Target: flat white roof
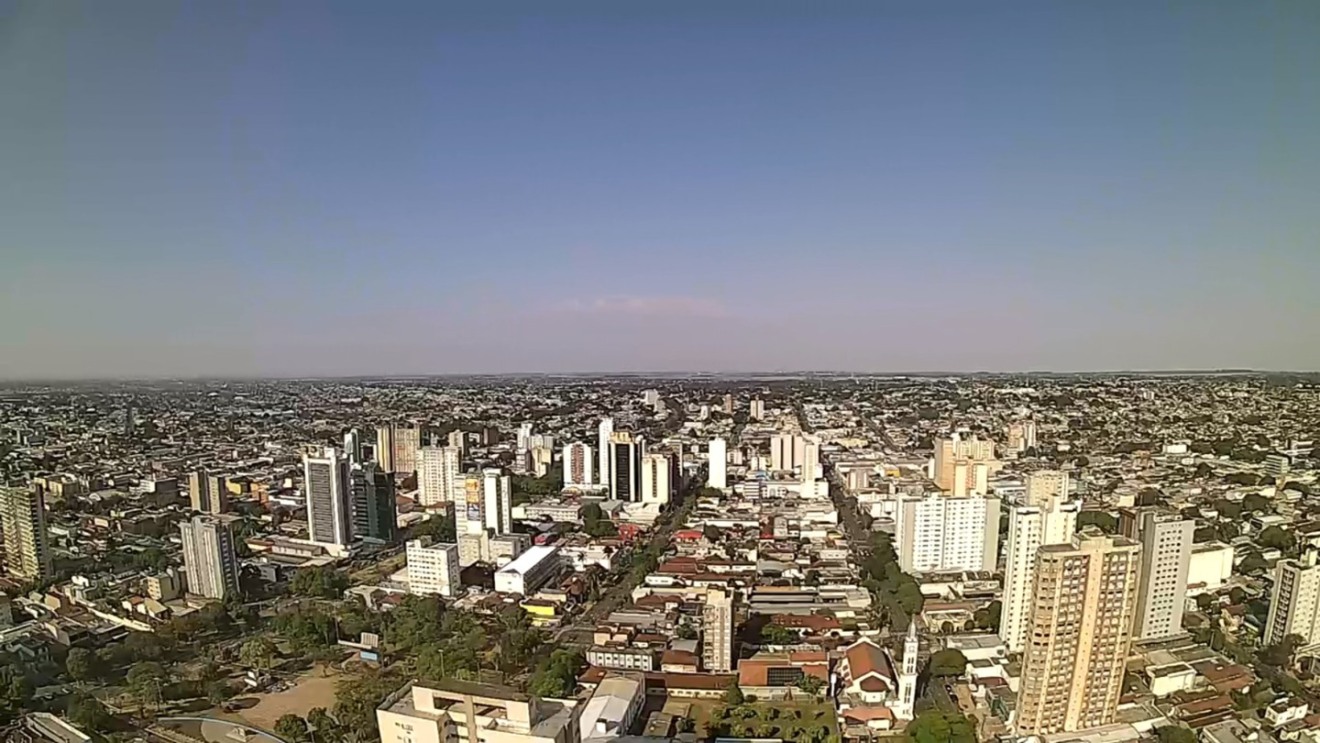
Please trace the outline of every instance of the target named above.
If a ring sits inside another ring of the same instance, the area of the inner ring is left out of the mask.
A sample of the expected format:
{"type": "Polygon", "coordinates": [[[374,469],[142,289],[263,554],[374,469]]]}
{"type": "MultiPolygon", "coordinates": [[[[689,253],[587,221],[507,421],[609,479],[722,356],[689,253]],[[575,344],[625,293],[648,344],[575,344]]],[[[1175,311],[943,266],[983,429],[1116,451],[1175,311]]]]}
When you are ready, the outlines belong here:
{"type": "Polygon", "coordinates": [[[631,678],[620,676],[611,676],[601,681],[596,690],[585,706],[580,718],[581,739],[585,741],[602,740],[613,740],[624,733],[623,726],[633,699],[637,698],[643,693],[640,682],[631,678]],[[606,730],[602,731],[597,729],[598,723],[604,722],[606,730]]]}
{"type": "Polygon", "coordinates": [[[498,570],[497,573],[512,573],[525,574],[547,557],[556,553],[560,548],[556,545],[537,545],[529,548],[508,564],[498,570]]]}

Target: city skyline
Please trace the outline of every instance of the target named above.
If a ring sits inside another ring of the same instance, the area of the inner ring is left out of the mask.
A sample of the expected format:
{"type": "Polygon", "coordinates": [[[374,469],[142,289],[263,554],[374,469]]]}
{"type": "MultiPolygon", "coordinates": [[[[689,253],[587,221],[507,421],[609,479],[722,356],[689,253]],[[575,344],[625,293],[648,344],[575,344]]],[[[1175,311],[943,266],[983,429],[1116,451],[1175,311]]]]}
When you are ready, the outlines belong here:
{"type": "Polygon", "coordinates": [[[1304,342],[1320,319],[1317,196],[1320,191],[1320,101],[1308,72],[1320,67],[1320,6],[1304,2],[1168,5],[838,3],[808,11],[787,3],[557,4],[392,4],[387,14],[349,3],[116,7],[78,3],[15,3],[3,14],[0,116],[11,122],[0,142],[0,255],[0,379],[283,378],[495,373],[814,369],[858,371],[1320,370],[1320,349],[1304,342]]]}

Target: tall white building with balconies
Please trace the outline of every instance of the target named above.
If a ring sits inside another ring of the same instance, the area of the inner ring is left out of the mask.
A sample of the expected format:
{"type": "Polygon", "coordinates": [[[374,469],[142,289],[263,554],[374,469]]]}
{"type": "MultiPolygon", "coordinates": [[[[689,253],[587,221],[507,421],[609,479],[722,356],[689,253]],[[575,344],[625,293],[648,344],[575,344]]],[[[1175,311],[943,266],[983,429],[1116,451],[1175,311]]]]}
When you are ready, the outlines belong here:
{"type": "Polygon", "coordinates": [[[986,496],[955,497],[939,494],[930,494],[925,496],[901,498],[898,502],[895,524],[895,545],[900,565],[905,572],[994,571],[997,563],[1000,502],[997,498],[986,496]]]}
{"type": "Polygon", "coordinates": [[[1028,478],[1024,501],[1010,506],[1007,553],[1004,571],[1004,587],[999,635],[1011,653],[1022,653],[1025,648],[1038,550],[1042,545],[1069,544],[1075,532],[1081,502],[1066,500],[1066,473],[1061,481],[1050,472],[1028,478]]]}
{"type": "Polygon", "coordinates": [[[457,447],[443,446],[427,446],[418,450],[416,459],[418,488],[417,499],[418,504],[424,507],[432,507],[458,501],[458,489],[462,481],[461,452],[457,447]]]}

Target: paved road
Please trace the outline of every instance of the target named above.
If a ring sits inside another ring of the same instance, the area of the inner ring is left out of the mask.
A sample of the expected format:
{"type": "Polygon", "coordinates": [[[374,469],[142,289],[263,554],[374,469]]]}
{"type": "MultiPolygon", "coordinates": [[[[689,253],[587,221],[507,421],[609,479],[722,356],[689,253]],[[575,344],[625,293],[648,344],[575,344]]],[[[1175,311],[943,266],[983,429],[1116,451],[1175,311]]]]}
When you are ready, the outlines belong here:
{"type": "MultiPolygon", "coordinates": [[[[607,578],[611,585],[605,588],[600,598],[585,612],[572,622],[555,632],[555,641],[591,644],[591,634],[595,627],[612,613],[630,602],[632,592],[641,581],[632,579],[632,569],[622,570],[616,568],[607,578]]],[[[701,478],[694,478],[687,483],[680,494],[676,507],[661,516],[645,547],[639,545],[636,549],[640,551],[652,549],[661,555],[669,544],[673,534],[684,522],[695,501],[696,492],[700,489],[701,478]]]]}
{"type": "Polygon", "coordinates": [[[843,485],[836,471],[828,462],[825,467],[827,477],[830,483],[830,495],[839,514],[841,526],[859,563],[870,555],[870,535],[861,522],[861,516],[850,499],[846,497],[843,485]]]}
{"type": "Polygon", "coordinates": [[[852,412],[858,416],[863,422],[867,429],[878,439],[882,441],[887,450],[893,450],[897,448],[892,439],[885,430],[883,426],[879,425],[868,413],[856,407],[852,407],[852,412]]]}

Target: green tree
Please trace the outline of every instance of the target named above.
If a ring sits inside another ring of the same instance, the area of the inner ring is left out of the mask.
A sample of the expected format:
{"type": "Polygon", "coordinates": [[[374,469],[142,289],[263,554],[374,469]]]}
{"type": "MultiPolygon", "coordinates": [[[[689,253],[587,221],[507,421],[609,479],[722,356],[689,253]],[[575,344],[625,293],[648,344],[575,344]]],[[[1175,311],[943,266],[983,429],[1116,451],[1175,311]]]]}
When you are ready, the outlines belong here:
{"type": "Polygon", "coordinates": [[[931,676],[961,676],[966,670],[967,660],[961,651],[954,649],[945,649],[933,653],[929,662],[929,671],[931,676]]]}
{"type": "Polygon", "coordinates": [[[1269,499],[1257,493],[1251,493],[1244,497],[1242,505],[1244,511],[1256,513],[1262,513],[1270,511],[1271,507],[1269,499]]]}
{"type": "Polygon", "coordinates": [[[581,652],[559,648],[553,652],[548,660],[533,676],[528,688],[535,696],[554,698],[566,698],[572,695],[577,685],[577,676],[586,666],[586,661],[581,652]]]}
{"type": "Polygon", "coordinates": [[[70,679],[76,682],[89,682],[95,680],[99,675],[98,671],[99,661],[94,651],[79,647],[73,647],[66,656],[65,668],[70,679]]]}
{"type": "Polygon", "coordinates": [[[934,709],[920,714],[906,727],[905,734],[908,743],[976,743],[977,738],[974,728],[968,719],[957,713],[945,713],[934,709]]]}
{"type": "Polygon", "coordinates": [[[111,717],[99,700],[89,694],[77,693],[69,698],[66,708],[66,715],[74,725],[86,731],[105,731],[113,721],[111,717]]]}
{"type": "Polygon", "coordinates": [[[1263,572],[1268,568],[1268,564],[1259,552],[1253,550],[1247,554],[1239,564],[1239,570],[1245,574],[1251,574],[1263,572]]]}
{"type": "Polygon", "coordinates": [[[339,598],[347,588],[349,584],[347,576],[331,568],[323,566],[317,566],[296,571],[290,583],[290,590],[296,595],[312,598],[331,599],[339,598]]]}
{"type": "Polygon", "coordinates": [[[1232,522],[1219,522],[1216,526],[1216,536],[1219,542],[1231,543],[1240,533],[1240,529],[1232,522]]]}
{"type": "Polygon", "coordinates": [[[800,690],[809,695],[814,696],[820,693],[824,686],[824,681],[814,675],[808,674],[804,674],[798,681],[797,686],[800,690]]]}
{"type": "Polygon", "coordinates": [[[168,679],[168,673],[160,663],[153,661],[141,661],[132,666],[127,674],[126,679],[129,690],[138,700],[143,707],[159,705],[163,698],[163,689],[168,679]]]}
{"type": "Polygon", "coordinates": [[[995,600],[985,607],[974,612],[973,619],[976,627],[981,630],[998,631],[1001,623],[1002,605],[1001,601],[995,600]]]}
{"type": "Polygon", "coordinates": [[[789,628],[775,624],[769,624],[761,631],[761,639],[763,644],[776,645],[786,645],[795,643],[798,639],[797,633],[789,628]]]}
{"type": "Polygon", "coordinates": [[[244,643],[241,647],[239,655],[240,662],[256,670],[261,671],[270,670],[277,651],[275,644],[264,636],[259,636],[244,643]]]}
{"type": "Polygon", "coordinates": [[[1289,635],[1279,642],[1262,648],[1257,653],[1259,661],[1266,665],[1278,668],[1283,668],[1291,665],[1293,657],[1297,650],[1305,644],[1304,638],[1298,635],[1289,635]]]}
{"type": "Polygon", "coordinates": [[[1232,520],[1236,520],[1241,517],[1242,509],[1242,505],[1224,498],[1221,498],[1214,501],[1213,507],[1219,514],[1221,518],[1232,520]]]}
{"type": "Polygon", "coordinates": [[[435,542],[452,543],[456,542],[456,520],[453,514],[446,514],[442,516],[433,516],[414,527],[412,533],[413,538],[431,537],[435,542]]]}
{"type": "Polygon", "coordinates": [[[306,722],[303,718],[293,714],[285,714],[276,721],[274,732],[286,741],[291,741],[295,743],[302,743],[310,739],[306,722]]]}
{"type": "Polygon", "coordinates": [[[223,680],[216,679],[206,683],[206,695],[209,702],[213,705],[218,705],[229,699],[232,691],[228,683],[223,680]]]}
{"type": "Polygon", "coordinates": [[[166,648],[162,638],[150,633],[134,631],[128,634],[124,641],[125,649],[129,656],[136,660],[143,661],[158,661],[165,657],[166,648]]]}
{"type": "Polygon", "coordinates": [[[1158,743],[1197,743],[1197,738],[1195,733],[1188,728],[1171,724],[1156,729],[1156,736],[1158,743]]]}
{"type": "Polygon", "coordinates": [[[359,740],[375,740],[379,738],[376,722],[376,709],[385,697],[399,688],[402,679],[385,672],[371,672],[366,674],[343,676],[336,684],[335,701],[333,715],[338,724],[337,728],[345,738],[355,738],[359,740]]]}
{"type": "Polygon", "coordinates": [[[1208,612],[1216,604],[1214,597],[1209,594],[1203,594],[1196,596],[1196,602],[1199,609],[1203,612],[1208,612]]]}
{"type": "Polygon", "coordinates": [[[1270,526],[1263,530],[1255,540],[1261,547],[1277,549],[1284,552],[1292,550],[1295,545],[1295,538],[1291,533],[1278,526],[1270,526]]]}
{"type": "Polygon", "coordinates": [[[745,701],[745,697],[736,680],[732,680],[729,684],[725,691],[723,698],[724,703],[730,707],[739,707],[743,705],[745,701]]]}
{"type": "Polygon", "coordinates": [[[306,721],[315,735],[317,741],[325,740],[336,736],[338,732],[338,725],[334,719],[324,707],[315,707],[308,711],[306,721]]]}

